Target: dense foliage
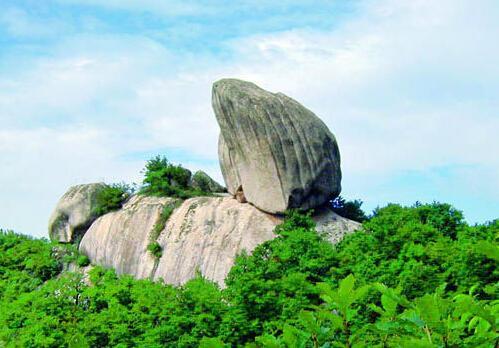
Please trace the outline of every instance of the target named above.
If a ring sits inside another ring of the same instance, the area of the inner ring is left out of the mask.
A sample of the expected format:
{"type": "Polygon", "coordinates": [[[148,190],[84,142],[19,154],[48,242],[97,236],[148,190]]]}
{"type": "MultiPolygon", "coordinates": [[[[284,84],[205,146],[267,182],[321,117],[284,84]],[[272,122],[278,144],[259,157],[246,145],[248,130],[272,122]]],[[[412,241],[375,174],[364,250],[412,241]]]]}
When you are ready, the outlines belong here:
{"type": "Polygon", "coordinates": [[[147,195],[176,197],[184,199],[197,196],[207,195],[207,193],[198,189],[194,189],[191,185],[191,172],[180,165],[175,165],[169,162],[166,157],[160,156],[156,156],[148,161],[143,171],[144,175],[143,184],[140,193],[147,195]]]}
{"type": "Polygon", "coordinates": [[[8,302],[14,299],[21,293],[29,292],[34,290],[46,281],[52,278],[59,273],[61,269],[61,265],[52,255],[52,246],[45,240],[39,240],[24,236],[17,235],[10,231],[4,231],[0,230],[0,298],[2,302],[8,302]]]}
{"type": "Polygon", "coordinates": [[[199,276],[180,288],[124,276],[119,278],[111,271],[96,267],[85,282],[82,275],[65,272],[58,276],[62,266],[53,255],[55,247],[43,240],[35,240],[10,233],[0,234],[0,346],[45,347],[224,347],[237,346],[260,347],[496,347],[498,343],[498,252],[499,220],[474,227],[464,223],[461,213],[448,205],[435,203],[410,207],[392,205],[379,209],[363,224],[364,230],[347,236],[338,246],[332,246],[314,231],[314,222],[306,215],[292,212],[276,230],[278,237],[257,247],[251,255],[239,255],[223,290],[199,276]]]}
{"type": "Polygon", "coordinates": [[[105,187],[97,193],[96,199],[95,206],[93,210],[94,215],[99,216],[106,214],[106,213],[120,209],[125,201],[130,197],[134,190],[128,185],[123,183],[117,184],[112,184],[105,187]]]}

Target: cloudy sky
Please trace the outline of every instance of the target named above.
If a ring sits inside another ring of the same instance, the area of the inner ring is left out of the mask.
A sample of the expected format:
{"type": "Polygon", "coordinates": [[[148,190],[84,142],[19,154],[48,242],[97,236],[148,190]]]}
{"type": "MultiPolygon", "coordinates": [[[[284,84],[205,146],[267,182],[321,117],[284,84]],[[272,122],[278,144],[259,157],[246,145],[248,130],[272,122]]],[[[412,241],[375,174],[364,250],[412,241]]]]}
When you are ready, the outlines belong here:
{"type": "Polygon", "coordinates": [[[36,236],[46,236],[46,223],[55,203],[70,185],[91,182],[139,182],[144,161],[158,153],[192,169],[203,169],[220,180],[216,146],[219,131],[210,104],[211,82],[223,77],[234,77],[253,81],[268,90],[282,92],[300,101],[323,119],[337,137],[342,157],[343,195],[348,198],[361,198],[367,211],[387,203],[448,202],[463,210],[469,223],[482,222],[499,217],[499,3],[495,0],[440,0],[316,1],[290,0],[274,1],[252,0],[238,1],[94,0],[0,0],[0,226],[36,236]]]}

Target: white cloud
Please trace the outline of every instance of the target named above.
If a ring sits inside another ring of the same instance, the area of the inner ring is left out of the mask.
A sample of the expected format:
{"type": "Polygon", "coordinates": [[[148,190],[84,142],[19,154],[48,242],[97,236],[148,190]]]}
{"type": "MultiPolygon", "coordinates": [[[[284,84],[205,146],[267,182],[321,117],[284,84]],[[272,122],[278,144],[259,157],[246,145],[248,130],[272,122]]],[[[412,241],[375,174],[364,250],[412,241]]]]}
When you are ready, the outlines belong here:
{"type": "Polygon", "coordinates": [[[333,32],[294,31],[271,35],[261,35],[234,42],[234,47],[247,59],[238,65],[238,76],[256,81],[272,90],[279,90],[295,97],[320,115],[337,135],[342,146],[344,162],[347,171],[381,171],[386,173],[398,170],[422,170],[427,167],[450,164],[492,162],[499,173],[499,161],[482,150],[489,147],[499,148],[499,139],[496,135],[499,128],[497,114],[499,103],[493,95],[499,90],[499,65],[489,63],[499,56],[499,47],[492,44],[499,29],[499,24],[492,21],[491,10],[483,7],[478,11],[475,4],[454,1],[442,2],[415,1],[411,2],[387,1],[370,4],[364,16],[333,32]],[[467,33],[470,27],[481,28],[479,41],[467,33]],[[483,64],[477,57],[485,58],[483,64]],[[482,44],[485,38],[489,45],[482,44]]]}
{"type": "Polygon", "coordinates": [[[0,189],[0,205],[1,227],[6,228],[14,228],[18,231],[40,236],[46,236],[46,225],[50,214],[58,199],[69,186],[84,182],[106,181],[111,182],[119,181],[122,177],[133,178],[138,176],[142,163],[117,161],[118,146],[110,140],[110,135],[105,131],[89,128],[81,125],[66,129],[56,129],[42,128],[31,130],[0,130],[0,180],[1,184],[0,189]]]}

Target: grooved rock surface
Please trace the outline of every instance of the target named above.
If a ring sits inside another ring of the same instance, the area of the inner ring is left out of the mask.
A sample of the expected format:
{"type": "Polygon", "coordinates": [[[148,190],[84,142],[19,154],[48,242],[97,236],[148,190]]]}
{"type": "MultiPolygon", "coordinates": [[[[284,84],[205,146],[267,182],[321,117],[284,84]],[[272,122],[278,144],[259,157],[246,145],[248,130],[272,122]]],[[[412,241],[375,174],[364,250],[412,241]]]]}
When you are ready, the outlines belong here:
{"type": "Polygon", "coordinates": [[[172,198],[152,197],[137,195],[131,197],[129,201],[125,203],[121,210],[109,213],[96,220],[87,231],[81,241],[79,248],[82,253],[88,256],[92,263],[115,269],[118,274],[130,274],[140,278],[147,278],[151,276],[155,266],[155,258],[146,250],[150,240],[149,236],[159,218],[164,205],[173,200],[172,198]]]}
{"type": "Polygon", "coordinates": [[[273,229],[280,220],[263,212],[248,204],[241,204],[231,197],[222,198],[204,197],[188,199],[172,214],[158,240],[163,249],[163,254],[159,262],[154,278],[157,279],[162,278],[167,283],[179,285],[194,277],[197,269],[207,278],[222,284],[234,262],[236,255],[244,250],[251,252],[257,245],[274,238],[273,229]]]}
{"type": "MultiPolygon", "coordinates": [[[[283,219],[266,213],[249,204],[241,204],[231,197],[199,197],[186,200],[173,212],[157,239],[163,250],[161,258],[155,259],[147,250],[151,232],[160,215],[163,205],[171,203],[172,199],[152,197],[134,196],[124,206],[122,210],[104,215],[94,222],[81,241],[80,250],[89,257],[92,263],[114,268],[119,274],[130,274],[138,278],[163,279],[166,283],[178,285],[183,284],[193,277],[198,269],[207,278],[216,282],[222,286],[225,278],[234,262],[236,255],[243,251],[252,252],[256,246],[275,237],[273,230],[283,219]]],[[[336,242],[346,234],[360,228],[360,224],[343,218],[328,210],[322,210],[317,214],[318,230],[327,230],[328,239],[336,242]]]]}
{"type": "Polygon", "coordinates": [[[107,186],[103,183],[93,183],[87,184],[77,185],[69,188],[67,192],[60,198],[49,220],[48,231],[51,240],[66,243],[70,242],[82,235],[96,218],[92,212],[95,206],[96,197],[100,191],[107,186]]]}
{"type": "Polygon", "coordinates": [[[339,195],[341,188],[340,154],[335,138],[324,123],[313,113],[294,100],[281,93],[271,93],[260,88],[252,83],[234,79],[224,79],[214,83],[212,93],[212,105],[221,130],[219,141],[219,156],[222,172],[228,191],[232,194],[242,196],[250,203],[269,213],[281,213],[290,208],[298,208],[307,209],[316,207],[339,195]]]}

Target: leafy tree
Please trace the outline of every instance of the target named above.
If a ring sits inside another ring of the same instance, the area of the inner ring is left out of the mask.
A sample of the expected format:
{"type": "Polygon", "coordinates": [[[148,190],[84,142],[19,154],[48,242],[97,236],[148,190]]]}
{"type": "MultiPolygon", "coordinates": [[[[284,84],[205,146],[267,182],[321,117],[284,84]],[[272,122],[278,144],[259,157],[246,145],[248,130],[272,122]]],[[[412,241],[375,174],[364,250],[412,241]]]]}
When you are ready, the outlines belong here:
{"type": "Polygon", "coordinates": [[[368,218],[364,211],[361,208],[363,202],[360,200],[347,201],[347,200],[340,196],[331,201],[331,207],[333,211],[342,216],[349,219],[359,222],[365,222],[368,218]]]}
{"type": "Polygon", "coordinates": [[[294,318],[299,311],[319,302],[319,293],[313,284],[331,276],[331,266],[334,255],[334,247],[315,232],[315,224],[309,215],[302,215],[295,211],[291,211],[283,223],[274,230],[278,237],[259,246],[254,250],[251,256],[244,254],[238,257],[226,280],[227,287],[226,296],[234,305],[237,314],[235,323],[240,329],[241,339],[278,329],[290,318],[294,318]]]}
{"type": "Polygon", "coordinates": [[[173,165],[165,157],[157,156],[147,162],[144,171],[144,178],[141,193],[149,195],[160,196],[173,196],[183,198],[187,198],[188,194],[184,192],[189,188],[191,176],[191,172],[179,165],[173,165]]]}
{"type": "Polygon", "coordinates": [[[0,299],[7,301],[16,297],[22,293],[31,291],[44,282],[59,274],[62,268],[61,262],[52,257],[53,246],[44,239],[39,240],[26,236],[18,235],[11,231],[6,231],[0,230],[0,299]]]}
{"type": "Polygon", "coordinates": [[[497,323],[499,315],[497,262],[499,258],[497,244],[499,221],[469,227],[463,220],[462,214],[448,204],[418,204],[411,207],[392,205],[376,210],[371,218],[363,224],[364,230],[351,234],[338,245],[332,245],[315,232],[313,220],[307,215],[291,212],[276,230],[277,238],[258,246],[251,255],[239,255],[226,281],[224,290],[199,275],[181,287],[116,275],[114,271],[96,267],[87,275],[60,271],[70,261],[84,266],[89,260],[78,254],[75,246],[62,246],[4,231],[0,232],[0,347],[220,347],[238,346],[261,347],[496,347],[498,343],[497,323]]]}
{"type": "Polygon", "coordinates": [[[352,272],[361,283],[382,282],[391,287],[401,287],[404,295],[411,299],[434,291],[443,283],[447,283],[447,289],[451,291],[464,291],[477,284],[492,284],[499,280],[495,262],[482,254],[473,246],[480,240],[493,240],[493,235],[497,229],[497,224],[491,224],[488,228],[467,226],[463,221],[462,214],[446,204],[433,203],[425,205],[418,204],[413,207],[403,207],[393,204],[375,211],[374,216],[364,224],[365,233],[356,233],[346,237],[338,246],[334,264],[334,276],[341,279],[352,272]]]}
{"type": "Polygon", "coordinates": [[[331,346],[344,347],[364,346],[371,347],[491,347],[498,345],[497,322],[499,306],[498,302],[478,301],[470,294],[461,294],[450,299],[445,297],[441,286],[433,294],[427,294],[411,301],[400,294],[400,290],[389,288],[382,284],[375,284],[371,286],[381,293],[381,305],[369,304],[379,315],[375,322],[358,328],[355,324],[358,320],[359,312],[354,304],[367,293],[367,287],[354,288],[354,277],[351,275],[341,281],[338,290],[333,289],[327,284],[317,284],[322,292],[323,303],[312,311],[302,311],[297,322],[293,325],[286,325],[280,335],[265,335],[255,338],[263,347],[327,347],[331,346]]]}

